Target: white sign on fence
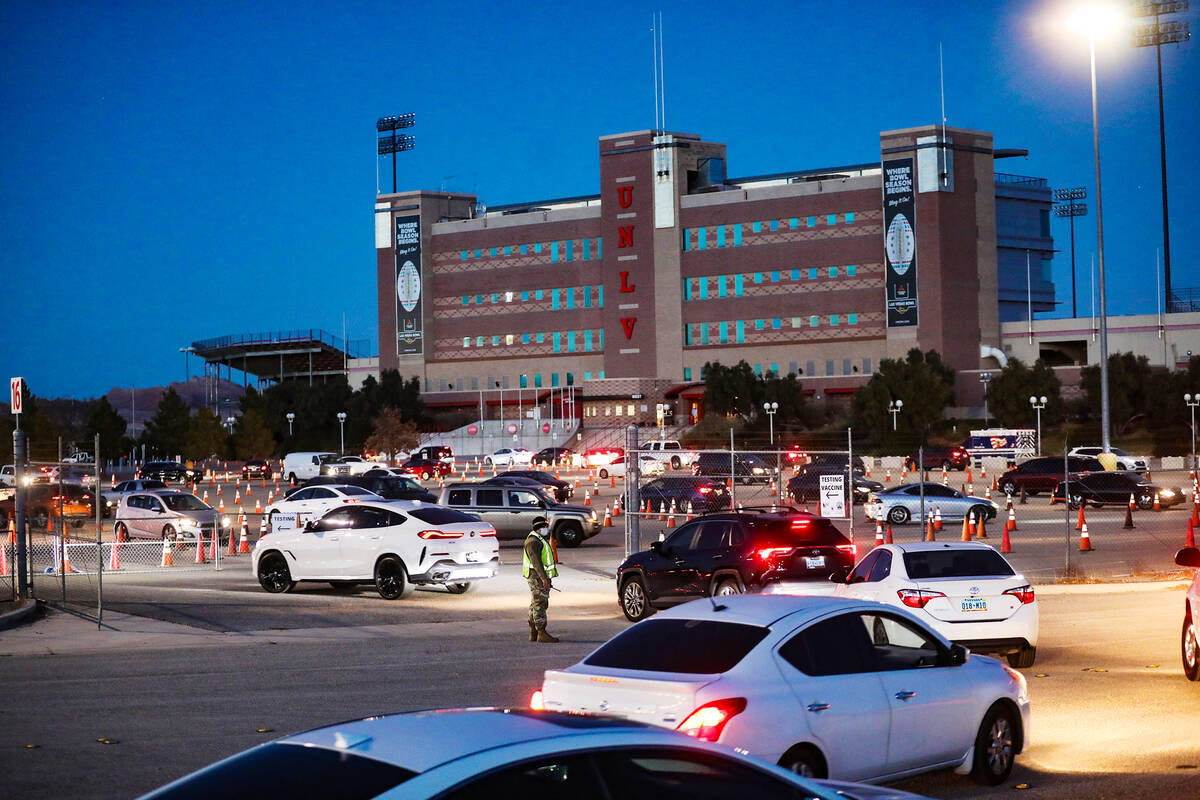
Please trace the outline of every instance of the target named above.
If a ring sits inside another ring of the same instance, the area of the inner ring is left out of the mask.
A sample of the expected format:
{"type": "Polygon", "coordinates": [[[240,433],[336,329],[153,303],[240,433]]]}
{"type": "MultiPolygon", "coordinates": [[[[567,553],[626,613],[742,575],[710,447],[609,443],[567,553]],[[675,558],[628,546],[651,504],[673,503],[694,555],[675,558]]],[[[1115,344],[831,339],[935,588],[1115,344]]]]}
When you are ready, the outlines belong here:
{"type": "Polygon", "coordinates": [[[820,506],[820,515],[829,518],[847,518],[845,495],[845,475],[838,473],[836,474],[823,474],[819,476],[820,506]]]}

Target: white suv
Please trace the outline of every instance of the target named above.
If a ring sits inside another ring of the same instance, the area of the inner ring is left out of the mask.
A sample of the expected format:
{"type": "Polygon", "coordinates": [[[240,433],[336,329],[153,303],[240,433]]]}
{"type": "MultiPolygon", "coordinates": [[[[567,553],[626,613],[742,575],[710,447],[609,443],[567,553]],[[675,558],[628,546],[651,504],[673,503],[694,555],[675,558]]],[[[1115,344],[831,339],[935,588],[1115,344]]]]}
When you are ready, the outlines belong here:
{"type": "MultiPolygon", "coordinates": [[[[1118,448],[1110,447],[1110,451],[1117,460],[1117,470],[1126,471],[1135,471],[1139,473],[1144,473],[1148,471],[1149,457],[1131,455],[1118,448]]],[[[1075,447],[1069,451],[1068,456],[1098,457],[1103,451],[1103,447],[1075,447]]]]}
{"type": "Polygon", "coordinates": [[[376,500],[383,499],[378,495],[359,486],[333,484],[302,487],[268,506],[265,512],[269,527],[273,530],[296,528],[303,528],[307,522],[321,516],[330,509],[336,506],[364,500],[376,500]]]}
{"type": "Polygon", "coordinates": [[[403,598],[413,584],[441,585],[454,594],[465,593],[474,581],[495,577],[499,569],[499,547],[495,529],[477,517],[454,510],[415,501],[385,501],[381,499],[337,507],[301,528],[271,533],[259,539],[252,552],[252,571],[265,591],[275,593],[291,591],[297,581],[326,581],[338,588],[371,581],[384,599],[403,598]]]}

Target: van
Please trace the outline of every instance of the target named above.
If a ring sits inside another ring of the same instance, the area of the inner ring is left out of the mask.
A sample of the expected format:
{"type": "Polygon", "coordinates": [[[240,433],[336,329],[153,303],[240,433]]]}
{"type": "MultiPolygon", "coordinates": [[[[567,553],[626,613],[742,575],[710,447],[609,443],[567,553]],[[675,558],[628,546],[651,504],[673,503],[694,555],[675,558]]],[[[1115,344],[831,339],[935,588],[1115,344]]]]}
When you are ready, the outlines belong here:
{"type": "Polygon", "coordinates": [[[338,456],[331,452],[298,452],[287,454],[284,459],[283,472],[286,478],[292,482],[299,482],[325,474],[349,474],[350,470],[349,465],[337,464],[338,456]]]}
{"type": "Polygon", "coordinates": [[[475,515],[495,528],[500,539],[522,539],[528,534],[536,517],[546,517],[551,533],[560,546],[573,547],[600,533],[602,524],[594,508],[548,502],[544,494],[537,487],[509,486],[486,483],[454,483],[440,489],[439,504],[467,513],[475,515]]]}
{"type": "Polygon", "coordinates": [[[448,445],[433,445],[423,447],[411,453],[409,458],[433,461],[440,461],[448,464],[452,464],[454,460],[452,448],[448,445]]]}

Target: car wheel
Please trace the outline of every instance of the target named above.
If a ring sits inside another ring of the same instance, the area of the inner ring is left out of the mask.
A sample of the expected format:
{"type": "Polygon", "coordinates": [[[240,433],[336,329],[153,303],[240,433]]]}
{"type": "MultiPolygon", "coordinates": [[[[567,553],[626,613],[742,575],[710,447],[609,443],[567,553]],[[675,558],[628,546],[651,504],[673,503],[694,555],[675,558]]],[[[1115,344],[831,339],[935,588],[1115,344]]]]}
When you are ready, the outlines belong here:
{"type": "Polygon", "coordinates": [[[166,525],[162,530],[162,539],[166,540],[171,538],[172,540],[176,538],[176,532],[172,525],[166,525]]]}
{"type": "Polygon", "coordinates": [[[445,586],[449,593],[459,595],[464,594],[470,590],[473,584],[470,582],[458,582],[445,584],[445,586]]]}
{"type": "Polygon", "coordinates": [[[1200,635],[1192,618],[1188,615],[1184,620],[1181,638],[1181,651],[1184,674],[1191,681],[1200,681],[1200,643],[1199,639],[1200,635]]]}
{"type": "Polygon", "coordinates": [[[560,525],[553,533],[558,543],[566,547],[577,547],[582,543],[584,538],[582,529],[574,523],[560,525]]]}
{"type": "Polygon", "coordinates": [[[623,613],[630,622],[637,622],[650,615],[651,611],[643,578],[634,575],[623,583],[620,595],[620,602],[623,613]]]}
{"type": "Polygon", "coordinates": [[[338,580],[329,582],[332,588],[336,590],[343,591],[353,589],[358,583],[351,581],[338,580]]]}
{"type": "Polygon", "coordinates": [[[1136,501],[1139,509],[1145,510],[1149,510],[1153,509],[1154,503],[1154,496],[1151,494],[1143,494],[1138,496],[1136,501]]]}
{"type": "Polygon", "coordinates": [[[430,476],[429,472],[425,470],[423,470],[420,474],[421,479],[424,480],[429,480],[430,476]]]}
{"type": "Polygon", "coordinates": [[[741,479],[741,483],[746,486],[749,486],[752,482],[752,478],[749,476],[743,476],[741,479]]]}
{"type": "Polygon", "coordinates": [[[1007,659],[1010,667],[1017,669],[1023,669],[1032,667],[1036,659],[1036,647],[1026,647],[1017,652],[1008,654],[1007,659]]]}
{"type": "Polygon", "coordinates": [[[1071,493],[1069,496],[1069,500],[1068,504],[1070,509],[1079,509],[1085,502],[1081,493],[1071,493]]]}
{"type": "Polygon", "coordinates": [[[374,578],[376,587],[381,597],[388,600],[400,599],[407,593],[409,584],[404,565],[396,556],[385,556],[378,561],[375,568],[374,578]]]}
{"type": "Polygon", "coordinates": [[[997,785],[1007,779],[1013,767],[1016,735],[1017,730],[1013,712],[1004,706],[994,705],[985,717],[978,732],[975,743],[973,765],[971,774],[973,779],[984,785],[997,785]]]}
{"type": "Polygon", "coordinates": [[[489,457],[485,457],[484,464],[489,466],[493,464],[493,460],[489,457]]]}
{"type": "Polygon", "coordinates": [[[297,484],[297,475],[293,472],[289,474],[289,482],[293,485],[297,484]]]}
{"type": "Polygon", "coordinates": [[[130,540],[129,539],[127,526],[123,523],[119,522],[114,527],[114,536],[117,542],[130,540]]]}
{"type": "Polygon", "coordinates": [[[822,779],[827,777],[827,768],[824,760],[819,751],[810,745],[797,745],[789,750],[780,760],[779,766],[805,778],[822,779]]]}
{"type": "Polygon", "coordinates": [[[900,506],[895,506],[887,511],[887,518],[890,523],[895,524],[905,524],[910,518],[910,513],[907,508],[900,506]]]}
{"type": "Polygon", "coordinates": [[[1001,481],[998,487],[1006,496],[1011,497],[1016,493],[1015,486],[1011,481],[1001,481]]]}
{"type": "Polygon", "coordinates": [[[713,596],[728,596],[740,594],[742,593],[738,583],[732,578],[726,578],[717,583],[713,591],[713,596]]]}
{"type": "Polygon", "coordinates": [[[976,523],[981,519],[987,520],[992,518],[993,510],[987,506],[977,505],[970,509],[969,514],[974,516],[976,523]]]}
{"type": "Polygon", "coordinates": [[[672,456],[670,463],[671,469],[677,470],[681,468],[681,459],[677,456],[672,456]]]}
{"type": "Polygon", "coordinates": [[[257,574],[260,586],[269,593],[284,593],[289,592],[295,587],[295,581],[291,580],[290,572],[286,560],[282,554],[277,552],[272,552],[265,555],[259,560],[257,574]]]}
{"type": "Polygon", "coordinates": [[[607,470],[602,468],[599,473],[599,477],[602,479],[607,479],[609,475],[607,470]]]}

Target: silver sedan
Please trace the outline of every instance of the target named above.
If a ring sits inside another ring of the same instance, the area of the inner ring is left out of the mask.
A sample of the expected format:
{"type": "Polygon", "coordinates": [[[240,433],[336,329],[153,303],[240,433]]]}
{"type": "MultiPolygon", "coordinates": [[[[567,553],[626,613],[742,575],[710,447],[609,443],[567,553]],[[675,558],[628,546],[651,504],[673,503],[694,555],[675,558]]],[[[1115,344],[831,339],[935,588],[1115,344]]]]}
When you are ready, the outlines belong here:
{"type": "Polygon", "coordinates": [[[988,520],[995,518],[999,510],[997,504],[988,499],[968,495],[938,483],[926,482],[924,486],[924,511],[927,516],[922,516],[921,483],[912,483],[873,493],[868,500],[867,509],[868,518],[895,524],[903,524],[910,521],[924,522],[926,518],[933,519],[936,511],[940,511],[943,520],[961,520],[972,512],[977,520],[980,514],[984,514],[988,520]]]}

